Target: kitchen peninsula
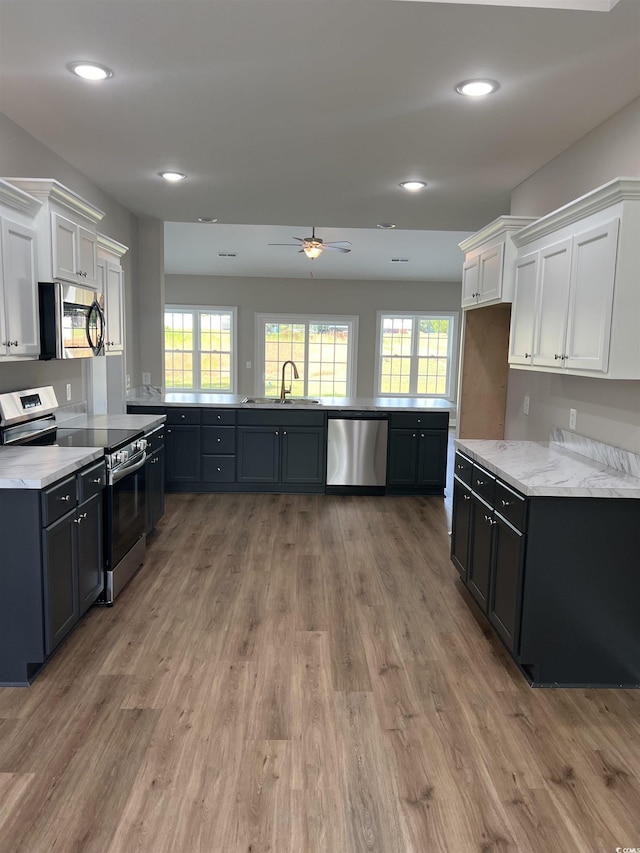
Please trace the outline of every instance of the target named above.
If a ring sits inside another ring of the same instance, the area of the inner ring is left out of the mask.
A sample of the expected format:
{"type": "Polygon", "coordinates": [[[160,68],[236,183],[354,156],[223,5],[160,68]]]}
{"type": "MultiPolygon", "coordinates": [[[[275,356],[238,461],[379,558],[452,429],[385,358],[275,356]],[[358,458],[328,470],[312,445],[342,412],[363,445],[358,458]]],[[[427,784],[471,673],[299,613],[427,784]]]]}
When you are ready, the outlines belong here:
{"type": "Polygon", "coordinates": [[[332,420],[383,420],[388,428],[388,446],[383,452],[382,485],[367,493],[443,495],[445,483],[449,415],[456,410],[452,403],[443,399],[428,400],[402,397],[376,398],[288,398],[286,403],[262,398],[187,392],[142,392],[128,398],[128,412],[166,414],[166,491],[206,492],[219,491],[324,493],[327,489],[327,460],[328,426],[332,420]]]}

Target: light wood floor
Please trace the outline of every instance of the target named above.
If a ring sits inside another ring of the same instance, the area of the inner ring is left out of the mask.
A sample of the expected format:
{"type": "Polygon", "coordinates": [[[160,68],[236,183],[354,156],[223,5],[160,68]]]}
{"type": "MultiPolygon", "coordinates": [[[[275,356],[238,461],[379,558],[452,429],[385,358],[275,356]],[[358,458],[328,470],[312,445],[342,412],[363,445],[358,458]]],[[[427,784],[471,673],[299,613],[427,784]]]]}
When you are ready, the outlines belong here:
{"type": "Polygon", "coordinates": [[[385,498],[247,495],[173,495],[149,549],[146,564],[111,609],[93,609],[30,689],[0,689],[0,851],[8,853],[413,853],[616,851],[616,847],[640,846],[640,691],[531,690],[492,634],[478,621],[449,561],[446,511],[442,498],[385,498]]]}

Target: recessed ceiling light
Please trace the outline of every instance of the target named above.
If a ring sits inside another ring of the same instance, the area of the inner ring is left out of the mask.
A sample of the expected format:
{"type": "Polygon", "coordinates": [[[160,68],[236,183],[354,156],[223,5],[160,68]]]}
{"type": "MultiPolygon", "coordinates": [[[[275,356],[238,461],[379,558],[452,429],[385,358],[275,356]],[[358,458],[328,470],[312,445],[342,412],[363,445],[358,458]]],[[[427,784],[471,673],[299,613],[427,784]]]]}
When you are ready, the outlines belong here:
{"type": "Polygon", "coordinates": [[[376,227],[380,229],[392,229],[396,228],[396,224],[392,223],[378,223],[376,227]]]}
{"type": "Polygon", "coordinates": [[[67,67],[70,71],[84,79],[92,81],[98,81],[107,79],[113,76],[113,71],[106,66],[91,62],[85,61],[76,61],[68,64],[67,67]]]}
{"type": "Polygon", "coordinates": [[[164,171],[157,173],[166,180],[170,182],[178,182],[187,178],[186,174],[173,171],[164,171]]]}
{"type": "Polygon", "coordinates": [[[409,191],[419,191],[427,186],[426,182],[415,180],[408,180],[400,183],[401,187],[409,191]]]}
{"type": "Polygon", "coordinates": [[[495,81],[486,79],[472,79],[463,81],[456,86],[456,91],[460,94],[470,97],[481,97],[493,93],[499,88],[499,84],[495,81]]]}
{"type": "Polygon", "coordinates": [[[208,224],[217,223],[218,220],[216,218],[202,217],[198,217],[198,222],[208,224]]]}

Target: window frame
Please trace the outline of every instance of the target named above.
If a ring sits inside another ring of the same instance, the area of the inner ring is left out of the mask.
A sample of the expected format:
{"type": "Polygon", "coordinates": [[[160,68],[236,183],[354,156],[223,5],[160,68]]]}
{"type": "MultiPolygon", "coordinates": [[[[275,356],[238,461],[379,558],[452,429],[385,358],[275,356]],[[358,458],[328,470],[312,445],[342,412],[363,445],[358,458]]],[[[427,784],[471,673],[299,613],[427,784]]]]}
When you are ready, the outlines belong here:
{"type": "MultiPolygon", "coordinates": [[[[358,338],[358,326],[359,316],[353,315],[300,314],[269,313],[255,313],[255,351],[254,392],[256,396],[265,396],[265,341],[264,328],[266,323],[299,324],[304,323],[308,328],[308,324],[341,324],[350,326],[347,356],[347,385],[345,397],[356,397],[358,338]]],[[[308,363],[309,337],[307,333],[305,341],[305,359],[304,396],[308,396],[308,372],[306,368],[308,363]]]]}
{"type": "Polygon", "coordinates": [[[236,395],[238,381],[237,358],[237,306],[202,305],[165,303],[163,313],[163,386],[169,392],[189,392],[222,395],[236,395]],[[210,351],[200,349],[201,319],[202,314],[231,314],[230,369],[230,389],[220,389],[202,388],[200,384],[202,380],[201,367],[201,355],[210,351]],[[164,332],[164,318],[166,313],[178,313],[187,314],[191,313],[194,319],[194,342],[198,345],[191,350],[193,362],[194,385],[190,388],[166,385],[166,373],[165,352],[173,352],[173,350],[166,350],[164,332]]]}
{"type": "Polygon", "coordinates": [[[446,399],[454,402],[456,398],[457,376],[458,346],[458,332],[459,312],[453,311],[420,311],[378,310],[376,314],[376,343],[375,382],[376,396],[384,398],[401,397],[407,397],[419,399],[446,399]],[[449,368],[447,376],[447,382],[446,393],[442,394],[417,393],[418,368],[419,358],[417,351],[417,338],[420,319],[431,319],[447,319],[451,321],[448,353],[447,357],[449,368]],[[394,318],[413,319],[411,351],[410,392],[385,392],[381,391],[382,367],[382,337],[384,320],[394,318]]]}

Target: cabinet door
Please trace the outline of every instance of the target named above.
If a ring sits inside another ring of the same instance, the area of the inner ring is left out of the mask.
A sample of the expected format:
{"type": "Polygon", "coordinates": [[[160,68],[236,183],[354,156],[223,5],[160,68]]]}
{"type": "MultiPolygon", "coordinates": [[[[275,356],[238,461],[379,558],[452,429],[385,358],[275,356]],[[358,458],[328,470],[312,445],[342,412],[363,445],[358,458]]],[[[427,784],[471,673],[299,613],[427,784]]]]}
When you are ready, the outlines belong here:
{"type": "Polygon", "coordinates": [[[513,653],[517,653],[519,638],[522,570],[524,555],[524,535],[496,516],[494,520],[493,530],[494,544],[493,562],[488,615],[490,621],[508,648],[513,653]]]}
{"type": "Polygon", "coordinates": [[[619,219],[610,222],[574,237],[572,255],[571,281],[564,366],[568,368],[607,372],[618,239],[619,219]]]}
{"type": "Polygon", "coordinates": [[[76,523],[77,529],[77,566],[79,611],[78,616],[82,616],[91,605],[96,601],[104,586],[104,570],[102,494],[98,494],[78,507],[76,523]]]}
{"type": "Polygon", "coordinates": [[[462,578],[466,583],[469,559],[469,550],[471,530],[471,493],[462,483],[454,479],[453,492],[453,508],[451,542],[451,558],[462,578]]]}
{"type": "Polygon", "coordinates": [[[539,258],[540,267],[537,312],[538,321],[533,359],[533,364],[562,368],[564,364],[564,352],[569,296],[571,252],[572,240],[569,238],[540,251],[539,258]]]}
{"type": "Polygon", "coordinates": [[[171,484],[191,483],[200,482],[200,425],[194,425],[176,426],[172,425],[166,429],[166,483],[171,484]]]}
{"type": "Polygon", "coordinates": [[[151,533],[164,513],[164,459],[165,453],[164,448],[160,448],[148,457],[145,469],[146,509],[147,513],[146,522],[146,534],[151,533]]]}
{"type": "Polygon", "coordinates": [[[78,272],[83,284],[95,287],[97,284],[97,234],[81,226],[77,226],[77,253],[78,272]]]}
{"type": "Polygon", "coordinates": [[[479,278],[480,256],[476,257],[467,261],[463,264],[462,283],[462,292],[461,307],[467,307],[476,304],[477,298],[479,294],[479,278]]]}
{"type": "Polygon", "coordinates": [[[43,531],[44,620],[45,632],[45,651],[48,656],[67,635],[79,618],[76,548],[76,515],[75,510],[63,516],[43,531]]]}
{"type": "Polygon", "coordinates": [[[272,483],[279,483],[280,441],[280,430],[276,427],[237,427],[237,482],[272,483]]]}
{"type": "Polygon", "coordinates": [[[485,613],[487,613],[491,570],[493,517],[492,510],[474,496],[472,496],[471,507],[472,517],[471,521],[472,531],[467,579],[468,588],[485,613]]]}
{"type": "Polygon", "coordinates": [[[52,213],[52,261],[54,278],[69,281],[74,283],[78,282],[78,270],[77,261],[78,255],[77,240],[78,230],[76,224],[57,213],[52,213]]]}
{"type": "Polygon", "coordinates": [[[325,432],[323,428],[315,428],[293,427],[289,426],[282,430],[282,455],[281,478],[282,483],[298,484],[302,483],[315,484],[321,484],[325,482],[326,474],[325,451],[325,432]]]}
{"type": "Polygon", "coordinates": [[[479,284],[479,302],[484,303],[499,300],[502,295],[502,285],[503,263],[504,246],[501,244],[482,253],[480,257],[479,284]]]}
{"type": "Polygon", "coordinates": [[[417,431],[409,429],[390,429],[388,436],[388,454],[387,485],[394,485],[414,486],[416,482],[418,454],[418,446],[417,431]]]}
{"type": "Polygon", "coordinates": [[[538,261],[539,257],[537,252],[522,257],[516,262],[515,269],[514,299],[512,309],[509,343],[509,362],[515,364],[523,364],[530,365],[532,361],[536,307],[537,278],[539,265],[538,261]]]}
{"type": "Polygon", "coordinates": [[[4,328],[0,322],[2,336],[0,343],[0,354],[37,357],[40,351],[38,301],[36,262],[36,232],[32,229],[3,218],[1,239],[2,243],[2,277],[4,284],[4,305],[0,291],[0,316],[4,314],[4,328]]]}
{"type": "Polygon", "coordinates": [[[107,352],[111,353],[124,351],[124,305],[123,282],[123,271],[121,266],[109,260],[104,260],[104,269],[103,290],[105,302],[106,329],[105,334],[106,339],[105,346],[107,352]]]}
{"type": "Polygon", "coordinates": [[[446,479],[447,433],[442,430],[419,430],[418,435],[418,456],[417,485],[444,486],[446,479]]]}

